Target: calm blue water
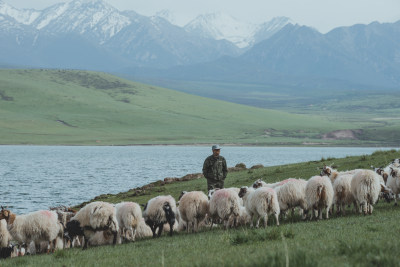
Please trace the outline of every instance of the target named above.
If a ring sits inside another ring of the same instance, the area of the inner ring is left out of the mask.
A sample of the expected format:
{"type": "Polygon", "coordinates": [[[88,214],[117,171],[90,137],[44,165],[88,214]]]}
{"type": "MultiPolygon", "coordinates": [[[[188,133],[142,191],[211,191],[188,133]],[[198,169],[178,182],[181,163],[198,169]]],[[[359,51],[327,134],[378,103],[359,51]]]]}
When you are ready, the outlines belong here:
{"type": "MultiPolygon", "coordinates": [[[[211,148],[200,146],[123,146],[119,147],[51,146],[0,146],[0,174],[1,182],[0,205],[12,207],[16,213],[23,213],[41,209],[47,209],[51,206],[65,205],[69,206],[81,203],[101,194],[121,192],[169,177],[181,177],[187,174],[201,172],[203,162],[206,157],[211,154],[211,148]]],[[[269,147],[224,147],[221,152],[230,167],[242,162],[248,167],[258,164],[270,166],[314,160],[319,160],[323,157],[343,157],[353,155],[369,154],[377,150],[387,150],[391,148],[311,148],[269,147]]]]}

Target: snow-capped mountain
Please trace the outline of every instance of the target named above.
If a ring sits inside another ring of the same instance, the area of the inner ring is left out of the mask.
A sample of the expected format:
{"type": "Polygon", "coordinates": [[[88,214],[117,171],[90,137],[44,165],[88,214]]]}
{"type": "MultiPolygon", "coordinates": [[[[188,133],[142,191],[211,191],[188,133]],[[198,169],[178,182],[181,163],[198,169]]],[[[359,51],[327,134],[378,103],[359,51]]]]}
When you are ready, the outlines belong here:
{"type": "Polygon", "coordinates": [[[8,16],[14,19],[18,22],[27,25],[31,24],[32,22],[40,16],[41,12],[33,9],[17,9],[0,0],[0,14],[8,16]]]}
{"type": "Polygon", "coordinates": [[[296,24],[290,19],[286,17],[276,17],[271,20],[261,24],[257,26],[253,36],[253,45],[258,43],[269,38],[276,33],[286,26],[288,24],[296,24]]]}
{"type": "Polygon", "coordinates": [[[217,12],[198,16],[184,27],[188,32],[202,36],[208,38],[212,38],[218,40],[224,39],[229,41],[241,48],[247,47],[253,43],[253,36],[257,27],[257,26],[253,24],[245,23],[229,15],[221,12],[217,12]]]}
{"type": "Polygon", "coordinates": [[[19,10],[8,5],[0,0],[0,32],[9,32],[9,34],[0,36],[0,49],[0,63],[47,66],[56,67],[58,61],[60,67],[66,66],[70,68],[93,68],[88,62],[97,62],[94,66],[98,69],[133,66],[150,66],[165,67],[177,65],[198,63],[208,61],[225,55],[230,56],[238,55],[239,49],[233,44],[224,40],[216,40],[192,35],[182,28],[172,24],[167,20],[159,16],[146,17],[131,11],[119,11],[102,0],[73,0],[68,2],[56,4],[41,11],[31,10],[19,10]],[[22,55],[18,57],[22,61],[15,61],[10,55],[22,55]],[[102,58],[108,58],[107,63],[99,64],[102,58]]]}
{"type": "Polygon", "coordinates": [[[30,25],[39,30],[45,30],[52,33],[68,33],[87,34],[88,37],[97,38],[100,43],[102,43],[108,40],[126,26],[130,24],[130,20],[128,17],[124,16],[115,8],[103,1],[99,0],[87,1],[76,0],[68,2],[54,5],[42,11],[29,25],[30,25]]]}
{"type": "Polygon", "coordinates": [[[259,24],[246,23],[235,18],[227,14],[220,12],[203,15],[200,15],[186,25],[185,28],[188,32],[206,37],[207,38],[212,38],[218,40],[224,39],[229,41],[241,48],[248,48],[259,42],[268,38],[283,28],[287,24],[292,23],[290,19],[285,17],[277,17],[271,20],[258,25],[259,24]]]}
{"type": "MultiPolygon", "coordinates": [[[[109,40],[119,32],[133,23],[141,16],[133,11],[125,11],[121,12],[109,4],[102,0],[74,0],[67,2],[55,4],[43,10],[27,9],[18,9],[11,6],[0,0],[0,14],[9,17],[22,24],[31,26],[37,30],[46,31],[51,34],[68,33],[83,35],[87,38],[95,41],[99,44],[103,44],[109,40]]],[[[289,18],[277,18],[259,25],[243,22],[227,14],[220,12],[215,13],[200,15],[186,25],[184,29],[191,34],[204,38],[219,40],[226,40],[234,44],[240,48],[247,48],[262,40],[271,36],[289,22],[289,18]]],[[[161,10],[151,17],[155,25],[159,21],[155,18],[163,18],[172,25],[177,26],[174,14],[168,10],[161,10]]]]}

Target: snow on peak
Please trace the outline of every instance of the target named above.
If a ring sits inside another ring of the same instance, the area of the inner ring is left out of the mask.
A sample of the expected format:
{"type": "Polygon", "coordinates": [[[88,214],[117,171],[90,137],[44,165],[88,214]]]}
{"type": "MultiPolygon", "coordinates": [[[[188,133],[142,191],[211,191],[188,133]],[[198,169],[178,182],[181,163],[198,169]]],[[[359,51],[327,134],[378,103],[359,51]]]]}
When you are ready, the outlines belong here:
{"type": "Polygon", "coordinates": [[[288,24],[294,24],[294,22],[290,19],[286,17],[276,17],[268,21],[263,23],[259,25],[258,26],[254,34],[254,43],[256,43],[269,38],[288,24]]]}
{"type": "Polygon", "coordinates": [[[200,34],[204,37],[211,38],[218,40],[225,39],[234,43],[239,47],[245,47],[249,45],[256,26],[252,24],[243,22],[225,13],[221,12],[214,12],[216,13],[211,13],[197,16],[197,17],[186,25],[185,29],[189,32],[200,34]]]}
{"type": "Polygon", "coordinates": [[[125,27],[131,23],[130,19],[126,16],[125,16],[112,6],[101,0],[74,0],[69,2],[57,4],[50,7],[43,11],[43,15],[36,21],[34,26],[38,29],[43,29],[45,28],[57,32],[76,32],[80,34],[84,34],[89,32],[100,39],[100,43],[105,42],[125,27]]]}
{"type": "Polygon", "coordinates": [[[40,16],[41,12],[33,9],[17,9],[10,5],[2,1],[0,1],[0,14],[9,16],[10,17],[14,19],[18,22],[27,25],[31,24],[34,20],[40,16]]]}
{"type": "Polygon", "coordinates": [[[232,42],[238,47],[243,48],[251,46],[258,42],[267,39],[284,27],[286,24],[293,23],[288,17],[276,17],[269,21],[259,24],[245,23],[227,14],[220,12],[198,15],[197,17],[186,25],[185,29],[189,32],[202,35],[203,37],[212,38],[218,40],[225,39],[232,42]]]}

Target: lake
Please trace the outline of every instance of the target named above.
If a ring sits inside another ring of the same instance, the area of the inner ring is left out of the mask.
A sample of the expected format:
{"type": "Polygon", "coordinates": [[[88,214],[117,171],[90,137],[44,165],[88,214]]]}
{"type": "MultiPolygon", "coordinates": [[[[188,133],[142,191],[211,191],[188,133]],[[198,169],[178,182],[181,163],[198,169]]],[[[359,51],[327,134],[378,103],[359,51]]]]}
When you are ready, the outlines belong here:
{"type": "MultiPolygon", "coordinates": [[[[87,201],[101,194],[121,192],[169,177],[181,177],[187,174],[201,172],[204,159],[211,154],[211,147],[201,146],[110,146],[106,147],[82,146],[0,146],[0,170],[1,184],[0,205],[7,206],[19,214],[60,205],[72,206],[87,201]]],[[[265,166],[271,166],[315,160],[331,157],[343,157],[347,156],[369,154],[377,150],[389,150],[393,148],[327,147],[240,147],[228,146],[222,148],[221,155],[225,157],[229,167],[234,166],[238,163],[245,163],[248,168],[259,163],[265,166]]]]}

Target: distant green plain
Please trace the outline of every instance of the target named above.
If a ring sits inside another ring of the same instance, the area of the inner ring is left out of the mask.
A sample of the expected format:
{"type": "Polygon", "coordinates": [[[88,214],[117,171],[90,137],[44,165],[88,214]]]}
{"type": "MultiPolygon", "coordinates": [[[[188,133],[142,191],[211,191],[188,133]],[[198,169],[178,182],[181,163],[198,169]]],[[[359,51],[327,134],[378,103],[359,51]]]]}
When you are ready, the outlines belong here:
{"type": "Polygon", "coordinates": [[[5,70],[0,70],[0,144],[76,145],[124,145],[147,144],[207,144],[212,143],[262,145],[373,145],[396,145],[398,139],[396,133],[390,137],[390,133],[397,132],[398,127],[391,128],[376,122],[346,121],[341,118],[332,118],[315,111],[315,115],[304,115],[231,103],[192,95],[154,86],[133,82],[105,73],[71,70],[5,70]],[[376,128],[377,134],[370,133],[365,139],[362,135],[358,140],[322,140],[323,134],[340,129],[376,128]],[[381,131],[388,132],[382,137],[381,131]]]}

